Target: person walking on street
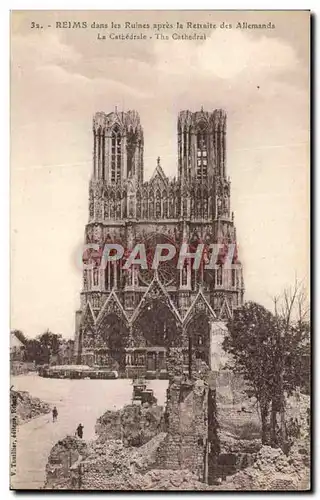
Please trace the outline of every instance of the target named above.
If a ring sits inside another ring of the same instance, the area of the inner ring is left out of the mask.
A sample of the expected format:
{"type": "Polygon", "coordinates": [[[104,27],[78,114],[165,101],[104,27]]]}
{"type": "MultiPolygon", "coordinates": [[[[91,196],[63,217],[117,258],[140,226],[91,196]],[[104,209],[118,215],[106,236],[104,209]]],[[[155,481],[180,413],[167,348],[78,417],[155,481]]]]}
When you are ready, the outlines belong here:
{"type": "Polygon", "coordinates": [[[53,421],[54,422],[56,421],[58,416],[58,412],[56,406],[55,406],[52,411],[52,415],[53,421]]]}
{"type": "Polygon", "coordinates": [[[77,428],[76,435],[77,433],[78,437],[82,439],[83,435],[83,430],[84,426],[80,423],[77,428]]]}

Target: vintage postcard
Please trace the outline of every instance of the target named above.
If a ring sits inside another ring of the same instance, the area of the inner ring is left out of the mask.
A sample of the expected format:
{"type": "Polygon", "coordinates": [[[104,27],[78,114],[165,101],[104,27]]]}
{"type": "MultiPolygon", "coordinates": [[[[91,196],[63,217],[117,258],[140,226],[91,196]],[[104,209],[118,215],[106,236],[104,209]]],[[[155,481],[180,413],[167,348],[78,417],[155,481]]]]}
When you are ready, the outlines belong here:
{"type": "Polygon", "coordinates": [[[307,491],[311,488],[309,255],[310,165],[310,11],[113,11],[11,11],[11,266],[10,397],[11,407],[10,488],[28,490],[307,491]]]}

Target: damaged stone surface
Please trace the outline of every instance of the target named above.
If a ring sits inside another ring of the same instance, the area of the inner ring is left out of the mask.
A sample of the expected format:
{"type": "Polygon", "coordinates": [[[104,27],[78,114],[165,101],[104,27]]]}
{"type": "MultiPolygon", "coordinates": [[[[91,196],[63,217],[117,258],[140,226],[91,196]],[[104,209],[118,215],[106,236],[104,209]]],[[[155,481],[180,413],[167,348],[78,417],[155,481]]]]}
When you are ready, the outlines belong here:
{"type": "Polygon", "coordinates": [[[158,452],[165,438],[165,433],[161,433],[139,448],[124,446],[121,441],[111,441],[99,444],[97,441],[93,446],[92,452],[82,464],[80,469],[81,477],[81,489],[130,489],[130,485],[135,477],[139,477],[156,466],[158,452]]]}
{"type": "Polygon", "coordinates": [[[206,486],[198,480],[203,480],[204,468],[203,452],[208,448],[207,437],[208,387],[201,379],[191,383],[178,377],[169,384],[166,417],[161,406],[153,405],[129,405],[118,411],[108,411],[97,420],[96,429],[97,439],[88,444],[87,448],[79,450],[77,438],[70,439],[57,448],[58,452],[53,449],[49,459],[46,489],[63,489],[67,488],[104,490],[175,489],[184,484],[183,489],[202,489],[206,486]],[[155,475],[149,471],[158,471],[155,475]],[[180,473],[187,468],[188,472],[180,473]]]}
{"type": "Polygon", "coordinates": [[[209,489],[207,485],[198,481],[196,475],[188,470],[163,470],[157,469],[158,453],[163,444],[166,437],[166,433],[160,433],[147,443],[138,448],[124,446],[120,440],[110,440],[104,443],[96,441],[87,445],[77,438],[68,437],[58,443],[52,450],[47,467],[47,480],[44,489],[107,490],[203,490],[209,489]]]}
{"type": "Polygon", "coordinates": [[[89,453],[88,445],[81,439],[71,436],[67,436],[67,437],[57,442],[55,446],[51,450],[46,468],[46,478],[45,489],[67,489],[76,486],[73,482],[73,470],[77,470],[77,465],[81,463],[81,461],[87,457],[89,453]]]}
{"type": "Polygon", "coordinates": [[[48,403],[44,402],[38,398],[33,397],[26,391],[16,391],[11,388],[10,395],[10,402],[11,416],[15,416],[17,424],[22,424],[27,422],[34,418],[38,417],[42,415],[50,413],[51,409],[50,405],[48,403]]]}
{"type": "Polygon", "coordinates": [[[231,476],[226,477],[222,484],[211,486],[199,481],[197,475],[186,469],[174,470],[158,468],[158,458],[159,450],[165,445],[166,433],[160,433],[143,446],[139,447],[127,447],[119,440],[110,440],[104,443],[96,441],[87,445],[78,439],[69,437],[59,442],[52,450],[47,468],[47,481],[44,488],[48,489],[119,490],[189,490],[193,491],[210,490],[307,490],[309,486],[309,470],[307,464],[309,451],[297,444],[287,458],[280,449],[274,449],[264,445],[257,454],[253,465],[231,476]]]}
{"type": "Polygon", "coordinates": [[[87,444],[81,440],[71,437],[66,438],[55,445],[50,454],[48,464],[46,469],[47,477],[45,489],[123,489],[125,485],[128,489],[128,482],[135,475],[140,476],[156,466],[159,448],[162,446],[166,433],[160,433],[148,442],[140,447],[125,447],[121,440],[110,440],[105,442],[97,440],[87,444]]]}
{"type": "Polygon", "coordinates": [[[205,483],[198,481],[196,475],[186,469],[178,470],[161,470],[155,469],[148,472],[144,475],[138,475],[136,474],[129,478],[124,487],[118,489],[134,490],[135,491],[143,490],[152,491],[200,491],[211,490],[205,483]]]}
{"type": "Polygon", "coordinates": [[[167,436],[159,458],[159,462],[164,469],[180,469],[185,468],[194,471],[198,478],[203,479],[204,473],[204,458],[208,441],[208,431],[207,427],[208,415],[208,387],[201,379],[194,382],[176,377],[169,384],[167,394],[166,421],[167,436]]]}
{"type": "Polygon", "coordinates": [[[307,490],[310,488],[309,467],[306,467],[304,460],[308,453],[305,449],[301,454],[301,448],[293,448],[287,457],[280,448],[275,449],[268,446],[263,446],[256,456],[256,459],[253,465],[231,476],[227,477],[225,482],[220,486],[215,489],[228,490],[253,490],[284,491],[307,490]]]}
{"type": "Polygon", "coordinates": [[[216,405],[217,398],[215,389],[211,387],[210,382],[199,377],[192,380],[174,370],[169,381],[166,410],[156,405],[128,405],[118,411],[107,411],[97,420],[96,429],[97,438],[80,450],[77,438],[73,438],[61,453],[51,455],[50,469],[47,469],[46,489],[103,490],[164,490],[216,491],[249,490],[307,490],[309,486],[310,450],[308,429],[303,411],[300,419],[303,424],[301,439],[295,441],[287,457],[281,450],[265,446],[261,447],[260,426],[257,413],[250,403],[237,405],[216,405]],[[213,413],[217,417],[219,424],[212,417],[213,413]]]}
{"type": "Polygon", "coordinates": [[[116,411],[108,411],[101,416],[97,421],[95,429],[99,442],[105,442],[111,440],[121,440],[125,446],[141,446],[158,434],[164,430],[164,418],[163,420],[164,411],[162,406],[152,405],[153,406],[148,405],[126,405],[123,409],[116,411]]]}

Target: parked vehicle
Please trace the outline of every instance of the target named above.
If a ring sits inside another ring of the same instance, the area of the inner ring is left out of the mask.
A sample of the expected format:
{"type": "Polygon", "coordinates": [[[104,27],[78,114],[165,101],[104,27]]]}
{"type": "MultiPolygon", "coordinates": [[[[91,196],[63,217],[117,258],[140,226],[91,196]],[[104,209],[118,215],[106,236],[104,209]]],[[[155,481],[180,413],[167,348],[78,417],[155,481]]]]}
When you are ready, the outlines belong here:
{"type": "Polygon", "coordinates": [[[151,404],[155,404],[157,403],[157,399],[154,395],[154,393],[152,389],[145,389],[141,394],[141,404],[147,403],[151,404]]]}
{"type": "Polygon", "coordinates": [[[141,379],[138,379],[133,381],[133,401],[141,400],[142,395],[143,391],[145,391],[147,386],[147,382],[146,381],[141,379]]]}
{"type": "Polygon", "coordinates": [[[145,404],[143,403],[155,404],[157,403],[157,399],[155,398],[153,390],[147,388],[147,381],[142,379],[138,379],[134,381],[133,382],[133,393],[132,402],[134,403],[138,403],[145,404]]]}

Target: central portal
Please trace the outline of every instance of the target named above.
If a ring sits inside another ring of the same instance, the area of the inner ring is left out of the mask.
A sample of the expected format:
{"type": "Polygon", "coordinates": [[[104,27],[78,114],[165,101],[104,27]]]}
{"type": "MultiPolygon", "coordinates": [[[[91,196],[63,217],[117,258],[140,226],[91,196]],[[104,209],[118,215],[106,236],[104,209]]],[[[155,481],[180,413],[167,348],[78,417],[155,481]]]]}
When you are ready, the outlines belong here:
{"type": "Polygon", "coordinates": [[[140,367],[144,366],[146,371],[157,376],[166,371],[166,353],[167,349],[177,338],[178,333],[176,323],[176,319],[166,303],[159,299],[156,299],[147,303],[141,312],[134,325],[134,337],[139,340],[140,347],[135,348],[133,360],[135,365],[140,367]]]}
{"type": "Polygon", "coordinates": [[[141,331],[145,341],[146,347],[153,347],[157,346],[166,348],[171,345],[177,334],[176,322],[173,314],[165,303],[160,300],[155,300],[147,304],[137,319],[135,327],[141,331]]]}

